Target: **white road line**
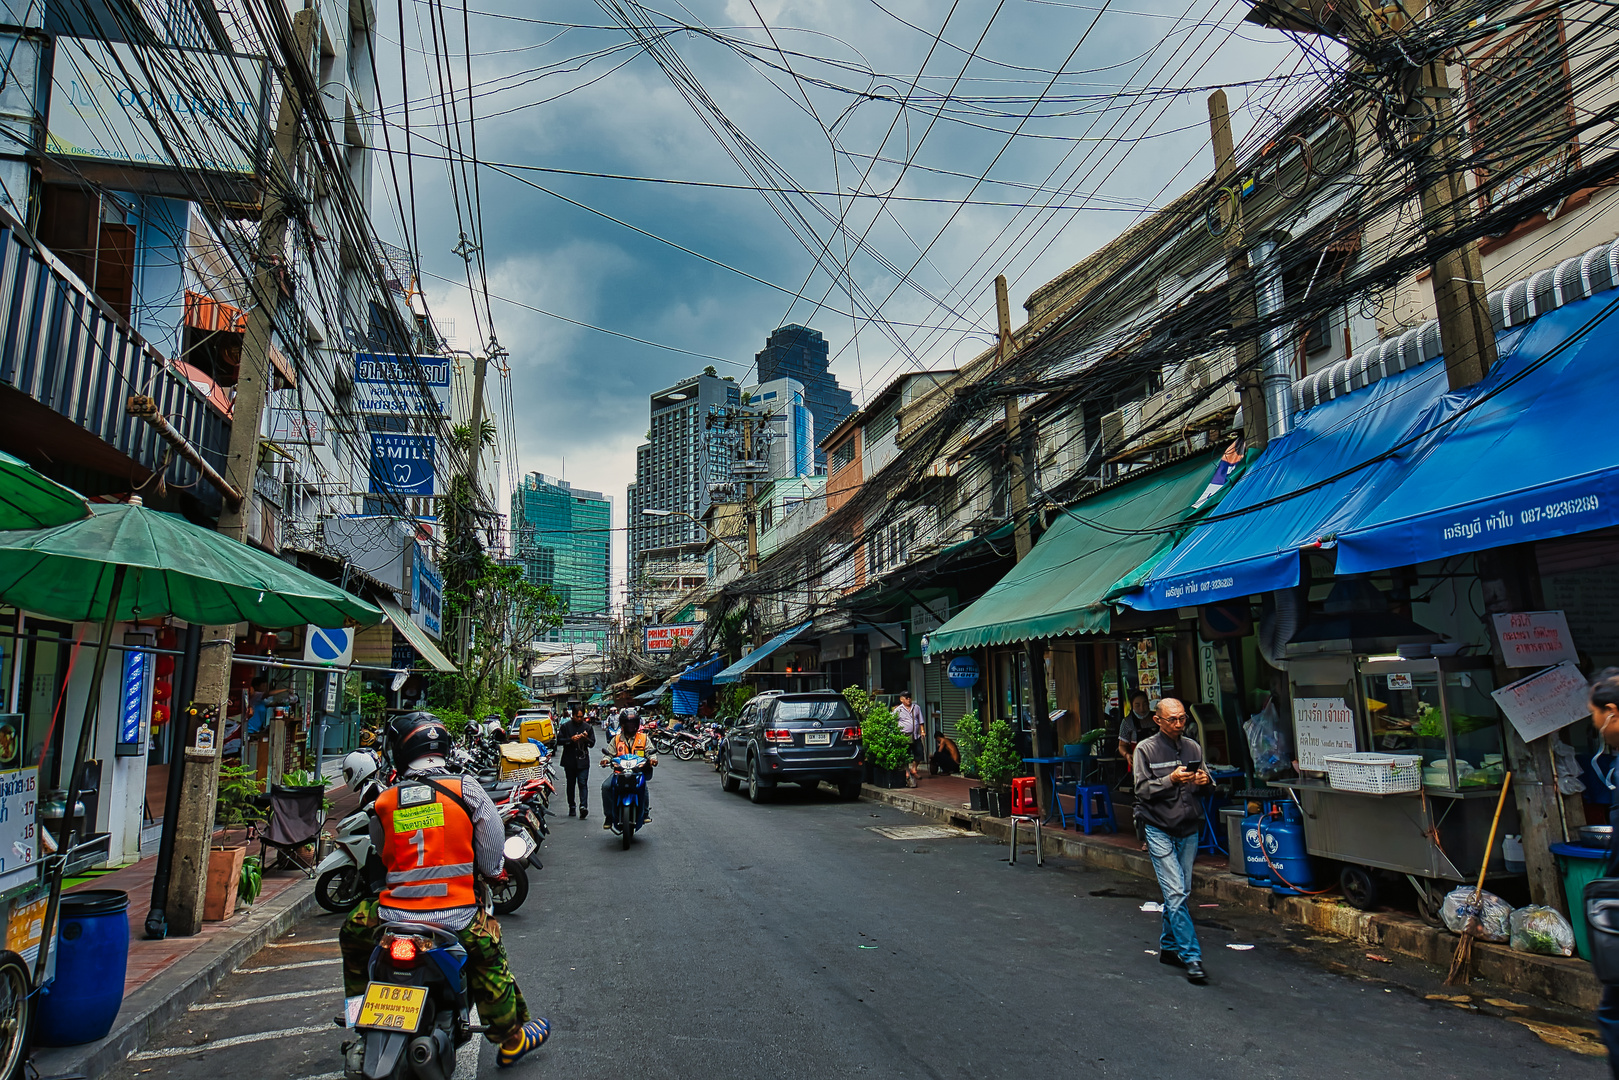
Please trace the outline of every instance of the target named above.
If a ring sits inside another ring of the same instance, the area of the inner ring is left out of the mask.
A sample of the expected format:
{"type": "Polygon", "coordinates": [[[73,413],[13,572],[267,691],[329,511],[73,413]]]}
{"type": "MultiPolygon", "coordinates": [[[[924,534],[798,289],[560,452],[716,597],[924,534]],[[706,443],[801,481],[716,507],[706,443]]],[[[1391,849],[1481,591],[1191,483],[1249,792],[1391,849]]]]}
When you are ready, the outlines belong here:
{"type": "Polygon", "coordinates": [[[129,1056],[128,1060],[139,1061],[162,1059],[185,1056],[257,1042],[338,1030],[330,1024],[321,1024],[229,1037],[196,1045],[137,1052],[129,1056]]]}
{"type": "Polygon", "coordinates": [[[313,945],[337,944],[338,938],[327,938],[325,939],[312,939],[301,941],[294,941],[270,943],[264,947],[275,949],[284,948],[301,947],[313,945]]]}
{"type": "Polygon", "coordinates": [[[235,1000],[195,1004],[189,1006],[188,1011],[207,1011],[227,1009],[242,1006],[263,1004],[309,997],[313,994],[318,996],[319,991],[300,991],[235,1000]]]}
{"type": "Polygon", "coordinates": [[[252,974],[269,973],[323,966],[337,965],[341,962],[340,958],[334,957],[325,959],[278,965],[254,968],[241,968],[235,970],[237,974],[252,974]]]}

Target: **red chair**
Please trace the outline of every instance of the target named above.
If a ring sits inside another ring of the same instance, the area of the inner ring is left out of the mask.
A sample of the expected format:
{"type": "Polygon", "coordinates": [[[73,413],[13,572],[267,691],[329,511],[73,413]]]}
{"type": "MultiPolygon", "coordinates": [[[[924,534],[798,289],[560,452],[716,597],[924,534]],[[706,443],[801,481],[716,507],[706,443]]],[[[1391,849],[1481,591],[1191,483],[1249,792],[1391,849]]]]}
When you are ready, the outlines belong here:
{"type": "Polygon", "coordinates": [[[1017,777],[1011,781],[1011,815],[1039,815],[1039,810],[1036,792],[1036,777],[1017,777]]]}

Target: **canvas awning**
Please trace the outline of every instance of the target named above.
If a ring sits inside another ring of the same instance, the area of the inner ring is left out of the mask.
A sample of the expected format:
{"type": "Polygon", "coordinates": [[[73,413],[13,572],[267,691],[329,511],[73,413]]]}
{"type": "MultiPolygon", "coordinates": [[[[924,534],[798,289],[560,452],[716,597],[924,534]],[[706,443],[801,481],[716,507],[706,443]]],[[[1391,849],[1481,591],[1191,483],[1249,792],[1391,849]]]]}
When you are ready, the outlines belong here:
{"type": "Polygon", "coordinates": [[[412,647],[429,666],[440,672],[449,673],[457,670],[456,665],[443,655],[426,631],[419,627],[396,602],[388,599],[380,599],[379,604],[388,620],[407,640],[412,647]]]}
{"type": "Polygon", "coordinates": [[[929,653],[944,653],[1078,633],[1107,632],[1111,625],[1112,605],[1109,599],[1117,584],[1170,546],[1176,529],[1185,522],[1208,485],[1218,459],[1212,455],[1202,455],[1127,481],[1067,508],[1021,561],[985,594],[928,636],[929,653]]]}
{"type": "Polygon", "coordinates": [[[739,677],[777,650],[787,644],[812,625],[812,620],[807,620],[774,636],[762,645],[746,654],[735,663],[723,669],[713,676],[713,682],[717,684],[735,683],[739,677]]]}

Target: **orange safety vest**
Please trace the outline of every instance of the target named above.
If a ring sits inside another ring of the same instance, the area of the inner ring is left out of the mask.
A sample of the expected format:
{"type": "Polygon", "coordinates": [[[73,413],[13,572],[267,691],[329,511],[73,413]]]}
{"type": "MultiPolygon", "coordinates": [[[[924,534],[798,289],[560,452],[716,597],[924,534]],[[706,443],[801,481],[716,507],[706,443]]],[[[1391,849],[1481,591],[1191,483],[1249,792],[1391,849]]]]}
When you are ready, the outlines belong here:
{"type": "Polygon", "coordinates": [[[614,736],[613,747],[615,756],[632,755],[647,756],[648,738],[645,732],[638,731],[632,743],[626,743],[622,735],[614,736]]]}
{"type": "MultiPolygon", "coordinates": [[[[428,911],[477,905],[473,822],[459,801],[423,782],[406,779],[379,795],[373,807],[383,830],[382,861],[386,869],[386,884],[379,898],[382,906],[409,911],[428,911]]],[[[462,779],[434,776],[434,783],[461,796],[462,779]]]]}

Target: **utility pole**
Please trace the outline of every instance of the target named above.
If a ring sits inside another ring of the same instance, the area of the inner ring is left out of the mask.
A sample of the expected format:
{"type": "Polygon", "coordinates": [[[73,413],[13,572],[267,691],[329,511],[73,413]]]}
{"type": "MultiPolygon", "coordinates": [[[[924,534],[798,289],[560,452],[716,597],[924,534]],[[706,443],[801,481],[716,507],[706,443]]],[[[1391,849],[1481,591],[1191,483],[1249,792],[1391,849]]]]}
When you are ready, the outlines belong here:
{"type": "MultiPolygon", "coordinates": [[[[1004,425],[1007,442],[1007,463],[1010,486],[1010,506],[1015,526],[1015,559],[1020,562],[1032,548],[1031,527],[1027,511],[1027,488],[1018,396],[1009,393],[1005,399],[1004,425]]],[[[995,283],[998,329],[997,371],[1004,369],[1016,351],[1010,320],[1006,277],[998,274],[995,283]]]]}
{"type": "MultiPolygon", "coordinates": [[[[290,209],[286,195],[297,181],[297,165],[304,100],[297,78],[286,80],[275,130],[270,182],[266,184],[239,375],[224,477],[244,498],[236,507],[227,502],[218,520],[218,532],[243,543],[260,450],[260,428],[270,374],[269,349],[281,292],[280,277],[290,209]]],[[[226,705],[231,681],[234,625],[207,627],[203,633],[194,702],[215,712],[213,746],[205,750],[186,745],[183,784],[175,814],[174,855],[166,915],[171,933],[190,937],[201,930],[226,705]]],[[[294,13],[292,23],[299,56],[287,58],[307,77],[317,14],[307,7],[294,13]]]]}
{"type": "MultiPolygon", "coordinates": [[[[470,557],[471,551],[476,544],[475,533],[477,517],[476,508],[480,494],[478,476],[482,447],[481,431],[483,420],[484,391],[488,357],[482,353],[474,358],[474,369],[468,475],[468,496],[471,501],[468,520],[459,523],[456,540],[461,550],[452,554],[458,565],[457,575],[464,584],[465,565],[461,560],[470,557]]],[[[470,647],[470,614],[462,610],[457,627],[457,660],[465,665],[470,647]]]]}
{"type": "MultiPolygon", "coordinates": [[[[1232,331],[1239,336],[1244,327],[1256,321],[1256,302],[1249,280],[1249,265],[1245,245],[1240,191],[1233,197],[1222,198],[1220,209],[1228,282],[1228,293],[1232,331]]],[[[1245,445],[1255,449],[1264,448],[1268,437],[1267,410],[1258,363],[1257,342],[1248,336],[1240,336],[1235,346],[1239,399],[1243,412],[1245,445]]],[[[1232,185],[1236,170],[1235,152],[1227,98],[1224,90],[1216,90],[1208,99],[1211,136],[1216,164],[1213,197],[1218,198],[1232,185]]]]}

